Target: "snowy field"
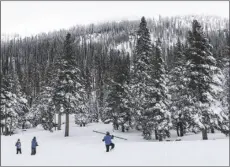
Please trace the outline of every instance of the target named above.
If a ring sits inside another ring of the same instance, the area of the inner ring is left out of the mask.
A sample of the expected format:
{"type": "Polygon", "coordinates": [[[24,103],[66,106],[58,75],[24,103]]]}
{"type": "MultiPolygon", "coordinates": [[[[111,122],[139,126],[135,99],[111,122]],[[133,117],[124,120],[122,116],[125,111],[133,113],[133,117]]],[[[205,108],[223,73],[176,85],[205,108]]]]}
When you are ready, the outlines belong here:
{"type": "MultiPolygon", "coordinates": [[[[229,138],[226,138],[223,134],[217,133],[213,134],[209,134],[209,141],[201,141],[201,134],[196,135],[192,134],[183,137],[181,141],[160,142],[152,140],[153,141],[147,141],[143,140],[140,132],[131,131],[127,133],[117,132],[113,132],[111,125],[98,123],[90,124],[86,127],[80,127],[71,122],[70,127],[70,137],[64,137],[64,125],[61,131],[56,131],[52,133],[43,130],[42,128],[30,129],[25,132],[19,132],[18,134],[11,136],[1,136],[1,165],[4,166],[89,166],[121,166],[125,165],[130,166],[174,166],[188,165],[191,166],[199,165],[214,166],[229,166],[229,138]],[[103,135],[92,132],[96,130],[104,132],[109,131],[118,136],[129,139],[127,141],[114,138],[115,150],[108,153],[105,152],[105,147],[102,141],[103,135]],[[35,156],[31,156],[30,148],[31,140],[36,135],[39,146],[37,148],[37,153],[35,156]],[[19,137],[22,143],[22,155],[16,155],[15,143],[19,137]]],[[[172,136],[171,140],[175,140],[177,138],[175,132],[172,132],[172,136]]]]}

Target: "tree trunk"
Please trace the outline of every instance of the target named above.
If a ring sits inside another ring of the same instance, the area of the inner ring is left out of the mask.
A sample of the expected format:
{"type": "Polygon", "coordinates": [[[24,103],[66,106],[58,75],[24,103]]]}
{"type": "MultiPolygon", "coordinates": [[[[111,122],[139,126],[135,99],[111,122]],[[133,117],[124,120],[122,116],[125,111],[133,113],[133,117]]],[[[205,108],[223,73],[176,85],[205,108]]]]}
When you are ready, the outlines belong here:
{"type": "Polygon", "coordinates": [[[215,133],[215,131],[213,127],[211,127],[211,133],[215,133]]]}
{"type": "Polygon", "coordinates": [[[22,129],[25,129],[25,122],[23,122],[22,125],[22,129]]]}
{"type": "Polygon", "coordinates": [[[158,140],[158,137],[157,130],[155,130],[155,139],[158,140]]]}
{"type": "Polygon", "coordinates": [[[59,113],[58,116],[58,130],[61,130],[61,113],[59,113]]]}
{"type": "Polygon", "coordinates": [[[12,126],[13,120],[12,122],[12,118],[11,116],[10,128],[10,137],[12,134],[12,130],[13,124],[12,126]]]}
{"type": "Polygon", "coordinates": [[[113,122],[114,130],[118,130],[118,126],[120,126],[116,123],[118,122],[113,122]]]}
{"type": "Polygon", "coordinates": [[[4,134],[4,126],[2,124],[1,129],[1,134],[4,134]]]}
{"type": "Polygon", "coordinates": [[[54,126],[55,132],[57,129],[57,125],[56,116],[56,112],[54,115],[54,126]]]}
{"type": "Polygon", "coordinates": [[[180,128],[180,136],[182,137],[184,135],[183,130],[183,124],[181,122],[179,126],[180,128]]]}
{"type": "Polygon", "coordinates": [[[203,129],[202,130],[202,136],[203,140],[208,140],[207,129],[205,128],[203,129]]]}
{"type": "Polygon", "coordinates": [[[9,134],[9,130],[7,126],[5,128],[5,135],[7,136],[9,134]]]}
{"type": "Polygon", "coordinates": [[[7,135],[8,135],[8,131],[7,122],[7,118],[5,116],[5,127],[4,134],[7,135]]]}
{"type": "Polygon", "coordinates": [[[179,130],[179,126],[177,122],[177,135],[180,136],[179,130]]]}
{"type": "Polygon", "coordinates": [[[65,130],[65,137],[69,136],[69,115],[70,114],[66,113],[66,117],[65,130]]]}
{"type": "Polygon", "coordinates": [[[163,141],[162,133],[160,131],[158,135],[159,137],[159,141],[163,141]]]}
{"type": "Polygon", "coordinates": [[[100,115],[100,111],[99,107],[98,100],[96,100],[96,104],[97,116],[98,121],[99,123],[101,119],[100,115]]]}
{"type": "Polygon", "coordinates": [[[122,132],[125,132],[125,128],[123,124],[122,127],[122,132]]]}

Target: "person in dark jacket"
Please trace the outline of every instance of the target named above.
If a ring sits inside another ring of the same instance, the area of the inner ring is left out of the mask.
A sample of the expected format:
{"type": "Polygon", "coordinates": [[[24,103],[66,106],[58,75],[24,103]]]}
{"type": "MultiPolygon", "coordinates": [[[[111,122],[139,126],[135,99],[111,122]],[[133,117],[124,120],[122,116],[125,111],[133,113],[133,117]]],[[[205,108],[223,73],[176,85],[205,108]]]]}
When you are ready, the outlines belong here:
{"type": "Polygon", "coordinates": [[[111,145],[111,149],[110,150],[114,149],[115,145],[114,142],[113,144],[111,140],[115,137],[112,135],[111,136],[109,132],[106,132],[106,136],[101,140],[104,141],[106,146],[106,152],[109,152],[109,148],[111,145]]]}
{"type": "Polygon", "coordinates": [[[19,138],[15,145],[16,147],[16,154],[20,153],[21,155],[21,143],[19,138]]]}
{"type": "Polygon", "coordinates": [[[31,144],[32,150],[31,155],[35,155],[36,153],[36,148],[38,145],[37,140],[36,142],[36,138],[35,136],[32,140],[31,144]]]}

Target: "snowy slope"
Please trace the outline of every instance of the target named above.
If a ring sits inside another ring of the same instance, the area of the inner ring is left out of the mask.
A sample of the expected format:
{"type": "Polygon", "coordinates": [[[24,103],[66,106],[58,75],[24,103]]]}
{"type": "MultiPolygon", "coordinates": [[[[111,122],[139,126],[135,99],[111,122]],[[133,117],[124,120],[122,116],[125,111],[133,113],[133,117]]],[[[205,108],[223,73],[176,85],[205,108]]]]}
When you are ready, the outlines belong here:
{"type": "MultiPolygon", "coordinates": [[[[205,31],[209,31],[209,36],[211,32],[216,32],[220,30],[229,30],[229,22],[227,18],[222,18],[217,16],[193,15],[184,15],[186,16],[164,17],[159,16],[150,18],[146,18],[150,32],[151,41],[154,43],[160,37],[164,48],[170,47],[174,45],[177,41],[178,37],[180,37],[181,42],[184,43],[187,36],[187,31],[191,29],[191,26],[193,19],[197,19],[201,24],[205,31]]],[[[101,43],[107,45],[109,44],[108,49],[116,49],[121,51],[123,50],[127,52],[132,56],[131,52],[135,46],[136,32],[139,26],[140,20],[134,20],[130,21],[124,20],[119,23],[112,21],[99,24],[93,27],[93,31],[91,25],[84,27],[77,26],[69,30],[74,34],[76,33],[78,37],[77,38],[80,45],[85,43],[87,44],[95,42],[96,43],[101,43]],[[79,29],[84,29],[85,33],[79,33],[79,29]]]]}
{"type": "MultiPolygon", "coordinates": [[[[229,165],[229,138],[227,138],[220,133],[209,135],[209,141],[201,141],[201,134],[195,135],[188,135],[182,138],[183,141],[162,142],[154,141],[144,141],[140,133],[133,131],[127,133],[117,132],[113,132],[111,125],[98,123],[90,124],[86,127],[79,127],[73,123],[71,123],[70,136],[65,139],[63,130],[52,133],[45,131],[40,128],[30,129],[25,132],[20,132],[12,136],[1,136],[1,164],[5,166],[80,166],[95,165],[104,166],[127,165],[136,166],[149,165],[153,166],[158,165],[211,165],[209,166],[229,165]],[[102,141],[103,135],[92,132],[94,130],[103,131],[101,132],[109,131],[118,136],[128,138],[127,141],[114,138],[115,148],[112,152],[106,153],[104,144],[102,141]],[[30,156],[30,142],[35,135],[38,141],[37,156],[30,156]],[[16,155],[15,141],[20,138],[22,142],[22,155],[16,155]]],[[[172,138],[176,138],[175,133],[172,133],[172,138]]]]}

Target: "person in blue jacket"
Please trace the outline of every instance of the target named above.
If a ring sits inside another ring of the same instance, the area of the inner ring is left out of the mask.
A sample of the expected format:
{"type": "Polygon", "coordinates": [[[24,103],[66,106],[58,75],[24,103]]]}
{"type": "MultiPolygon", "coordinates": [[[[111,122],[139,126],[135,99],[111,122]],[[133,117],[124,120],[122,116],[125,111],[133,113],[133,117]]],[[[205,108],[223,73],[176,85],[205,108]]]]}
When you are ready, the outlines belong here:
{"type": "Polygon", "coordinates": [[[38,145],[37,140],[36,142],[36,138],[35,136],[32,140],[31,144],[32,150],[31,155],[35,155],[36,153],[36,148],[38,145]]]}
{"type": "Polygon", "coordinates": [[[104,141],[106,146],[106,152],[109,152],[109,148],[111,145],[111,150],[114,149],[115,145],[114,142],[113,144],[111,140],[115,137],[112,135],[111,136],[109,132],[106,132],[106,136],[101,140],[104,141]]]}
{"type": "Polygon", "coordinates": [[[21,143],[19,138],[15,145],[16,147],[16,154],[20,153],[21,155],[21,143]]]}

